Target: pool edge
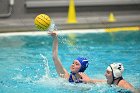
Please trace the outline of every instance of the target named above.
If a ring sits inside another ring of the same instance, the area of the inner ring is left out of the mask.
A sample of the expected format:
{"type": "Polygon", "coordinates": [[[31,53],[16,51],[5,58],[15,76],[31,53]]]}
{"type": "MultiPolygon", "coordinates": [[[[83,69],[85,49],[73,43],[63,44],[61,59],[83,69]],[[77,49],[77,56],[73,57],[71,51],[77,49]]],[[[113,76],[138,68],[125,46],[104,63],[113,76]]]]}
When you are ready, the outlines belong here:
{"type": "MultiPolygon", "coordinates": [[[[140,31],[140,26],[134,26],[132,27],[119,27],[111,28],[97,29],[78,29],[64,30],[58,30],[57,32],[61,34],[77,33],[83,34],[86,33],[99,33],[114,32],[129,31],[140,31]]],[[[8,36],[23,35],[33,35],[31,36],[38,35],[48,35],[47,32],[48,31],[32,31],[24,32],[26,31],[22,32],[21,31],[19,32],[10,32],[0,33],[0,36],[8,36]]]]}

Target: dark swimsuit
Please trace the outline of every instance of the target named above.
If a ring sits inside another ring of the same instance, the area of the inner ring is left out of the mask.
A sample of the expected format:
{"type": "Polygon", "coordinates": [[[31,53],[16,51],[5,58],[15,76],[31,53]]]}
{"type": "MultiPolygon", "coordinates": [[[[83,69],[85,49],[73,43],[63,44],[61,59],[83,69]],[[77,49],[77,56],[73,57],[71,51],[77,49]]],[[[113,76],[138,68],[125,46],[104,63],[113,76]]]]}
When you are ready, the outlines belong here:
{"type": "MultiPolygon", "coordinates": [[[[121,89],[116,92],[118,93],[134,93],[132,91],[124,89],[121,89]]],[[[122,79],[124,78],[120,77],[118,82],[117,85],[118,85],[121,80],[124,80],[122,79]]]]}
{"type": "Polygon", "coordinates": [[[71,73],[69,78],[69,82],[73,83],[71,82],[76,83],[81,83],[83,82],[78,79],[77,78],[75,75],[75,73],[71,73]],[[72,76],[73,74],[76,80],[75,81],[73,80],[72,76]]]}

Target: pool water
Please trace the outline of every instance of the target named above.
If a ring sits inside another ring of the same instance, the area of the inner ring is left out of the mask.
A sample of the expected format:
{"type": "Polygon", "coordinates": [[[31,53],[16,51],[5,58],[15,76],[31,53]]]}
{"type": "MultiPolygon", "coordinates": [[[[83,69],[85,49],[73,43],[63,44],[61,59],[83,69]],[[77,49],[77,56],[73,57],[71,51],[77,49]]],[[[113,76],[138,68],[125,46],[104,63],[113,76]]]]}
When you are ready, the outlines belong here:
{"type": "MultiPolygon", "coordinates": [[[[4,36],[0,36],[0,93],[117,93],[121,88],[115,86],[111,87],[106,84],[72,84],[65,80],[61,78],[59,78],[56,72],[52,58],[52,38],[46,34],[42,35],[24,35],[4,36]]],[[[61,34],[60,32],[59,39],[59,56],[61,60],[64,67],[70,72],[70,65],[72,64],[73,60],[77,58],[78,56],[82,56],[86,57],[89,61],[89,66],[85,72],[89,77],[96,79],[105,79],[104,75],[106,68],[110,63],[117,62],[121,62],[124,64],[125,70],[123,74],[124,79],[131,83],[135,88],[140,88],[140,31],[133,32],[125,32],[103,33],[90,33],[78,34],[74,33],[68,34],[61,34]]],[[[122,93],[128,93],[128,90],[122,90],[122,93]]]]}

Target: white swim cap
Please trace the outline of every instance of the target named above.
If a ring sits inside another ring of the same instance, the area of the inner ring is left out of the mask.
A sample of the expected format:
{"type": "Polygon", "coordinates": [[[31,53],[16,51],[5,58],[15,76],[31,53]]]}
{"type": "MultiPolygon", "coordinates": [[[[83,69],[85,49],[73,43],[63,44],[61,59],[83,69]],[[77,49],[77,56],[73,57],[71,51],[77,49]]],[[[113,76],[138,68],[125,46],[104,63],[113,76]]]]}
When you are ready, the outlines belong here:
{"type": "Polygon", "coordinates": [[[122,74],[124,70],[123,64],[121,63],[112,63],[114,64],[109,64],[111,65],[107,67],[108,72],[109,71],[112,71],[115,79],[123,76],[122,75],[122,74]]]}

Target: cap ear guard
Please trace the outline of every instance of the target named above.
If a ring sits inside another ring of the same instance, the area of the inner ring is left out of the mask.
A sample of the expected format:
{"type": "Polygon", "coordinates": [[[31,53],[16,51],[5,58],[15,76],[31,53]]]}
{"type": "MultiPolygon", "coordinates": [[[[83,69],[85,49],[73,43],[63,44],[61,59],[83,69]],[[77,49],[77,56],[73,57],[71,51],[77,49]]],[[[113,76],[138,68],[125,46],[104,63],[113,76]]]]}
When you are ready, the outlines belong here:
{"type": "Polygon", "coordinates": [[[89,63],[87,63],[86,65],[86,69],[88,67],[89,63]]]}
{"type": "Polygon", "coordinates": [[[89,64],[87,59],[82,57],[79,57],[75,60],[78,60],[80,62],[81,66],[80,70],[78,71],[80,72],[84,72],[88,66],[88,64],[89,64]]]}

